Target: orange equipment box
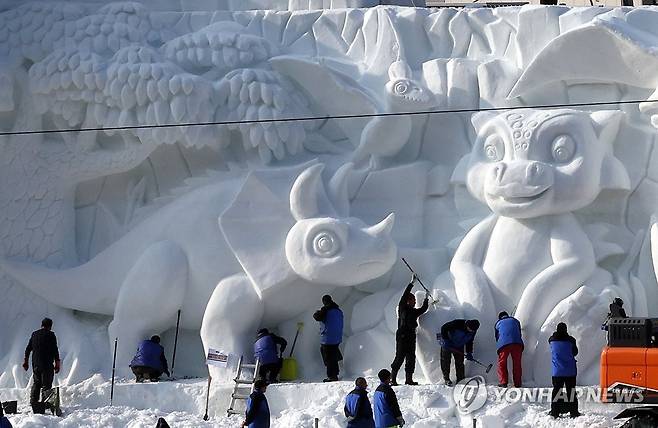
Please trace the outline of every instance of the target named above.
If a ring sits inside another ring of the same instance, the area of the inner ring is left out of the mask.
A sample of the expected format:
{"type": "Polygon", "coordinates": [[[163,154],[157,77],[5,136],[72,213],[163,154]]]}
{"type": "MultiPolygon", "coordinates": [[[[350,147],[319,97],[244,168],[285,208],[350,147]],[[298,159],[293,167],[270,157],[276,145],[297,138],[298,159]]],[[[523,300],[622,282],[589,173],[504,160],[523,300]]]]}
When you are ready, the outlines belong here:
{"type": "Polygon", "coordinates": [[[601,354],[600,367],[601,400],[609,402],[646,403],[658,403],[658,348],[628,347],[604,347],[601,354]]]}

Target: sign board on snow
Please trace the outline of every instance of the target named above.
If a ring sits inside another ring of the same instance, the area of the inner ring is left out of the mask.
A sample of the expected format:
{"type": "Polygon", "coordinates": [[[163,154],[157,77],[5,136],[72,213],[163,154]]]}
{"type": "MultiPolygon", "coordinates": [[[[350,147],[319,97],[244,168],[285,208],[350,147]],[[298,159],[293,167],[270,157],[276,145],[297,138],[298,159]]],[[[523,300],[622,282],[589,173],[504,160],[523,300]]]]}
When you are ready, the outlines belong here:
{"type": "Polygon", "coordinates": [[[210,348],[209,348],[207,356],[206,365],[212,365],[225,368],[228,366],[228,361],[229,355],[220,351],[210,348]]]}

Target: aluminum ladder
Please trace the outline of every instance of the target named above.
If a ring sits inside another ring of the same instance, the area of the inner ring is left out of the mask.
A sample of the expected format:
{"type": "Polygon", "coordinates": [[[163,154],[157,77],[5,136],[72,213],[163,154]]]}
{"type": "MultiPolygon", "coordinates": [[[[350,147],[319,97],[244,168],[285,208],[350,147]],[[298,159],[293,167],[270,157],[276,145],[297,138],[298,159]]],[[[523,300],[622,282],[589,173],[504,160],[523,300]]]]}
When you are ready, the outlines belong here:
{"type": "Polygon", "coordinates": [[[244,358],[242,355],[239,359],[237,373],[234,379],[234,386],[229,407],[227,411],[228,416],[239,414],[243,414],[245,410],[237,410],[235,407],[238,401],[242,400],[246,401],[254,389],[254,383],[257,378],[260,367],[260,363],[257,358],[255,364],[249,364],[243,363],[244,358]],[[245,369],[253,369],[253,377],[250,379],[245,379],[241,377],[245,369]],[[244,391],[248,388],[248,392],[244,391]]]}

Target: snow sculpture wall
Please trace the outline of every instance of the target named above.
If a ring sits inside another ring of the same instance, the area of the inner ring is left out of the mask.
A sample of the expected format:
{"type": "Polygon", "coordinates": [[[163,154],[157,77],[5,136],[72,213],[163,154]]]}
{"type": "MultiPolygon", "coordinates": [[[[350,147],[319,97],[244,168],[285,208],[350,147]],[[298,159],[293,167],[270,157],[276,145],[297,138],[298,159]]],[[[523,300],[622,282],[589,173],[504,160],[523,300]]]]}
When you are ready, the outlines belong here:
{"type": "Polygon", "coordinates": [[[125,371],[135,341],[160,331],[169,347],[176,310],[182,308],[182,334],[176,373],[203,374],[203,346],[246,353],[257,326],[272,328],[291,340],[298,322],[305,322],[296,352],[306,378],[317,379],[321,370],[312,315],[323,293],[331,292],[347,314],[344,347],[346,373],[374,372],[392,361],[397,302],[409,276],[395,255],[406,257],[433,288],[439,302],[422,320],[419,336],[419,364],[427,380],[438,380],[436,333],[442,322],[457,316],[478,316],[484,324],[475,349],[484,360],[495,358],[490,326],[499,310],[516,311],[526,330],[527,382],[548,382],[546,340],[558,320],[565,320],[581,344],[580,382],[597,383],[597,355],[605,336],[598,329],[612,297],[621,296],[634,316],[658,316],[656,212],[658,205],[658,153],[655,148],[658,102],[624,103],[654,99],[658,84],[658,10],[545,7],[452,10],[393,8],[285,12],[243,11],[189,12],[151,11],[139,3],[18,5],[0,14],[0,125],[3,131],[94,128],[90,131],[1,136],[0,201],[0,304],[0,385],[25,385],[28,379],[18,366],[26,337],[44,315],[54,317],[64,359],[64,375],[69,383],[109,369],[110,341],[120,336],[120,366],[125,371]],[[241,121],[414,111],[412,115],[258,123],[241,121]],[[475,115],[469,113],[429,114],[425,111],[525,106],[530,108],[475,115]],[[227,125],[110,129],[118,126],[179,124],[231,120],[227,125]],[[577,104],[569,109],[536,109],[544,105],[577,104]]]}

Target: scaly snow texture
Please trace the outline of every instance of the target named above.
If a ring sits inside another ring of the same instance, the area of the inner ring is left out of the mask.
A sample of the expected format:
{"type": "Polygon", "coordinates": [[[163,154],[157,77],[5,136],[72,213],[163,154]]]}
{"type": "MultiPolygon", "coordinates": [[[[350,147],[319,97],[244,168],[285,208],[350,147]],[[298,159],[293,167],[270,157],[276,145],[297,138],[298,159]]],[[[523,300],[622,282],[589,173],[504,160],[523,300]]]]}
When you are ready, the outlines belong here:
{"type": "MultiPolygon", "coordinates": [[[[110,384],[97,376],[87,381],[62,389],[64,415],[62,419],[51,416],[26,414],[9,416],[15,427],[153,427],[159,417],[164,417],[172,427],[237,427],[242,420],[241,416],[225,417],[232,385],[224,384],[212,387],[210,421],[203,422],[206,381],[200,379],[152,384],[118,383],[115,387],[114,407],[109,407],[110,384]]],[[[581,402],[580,409],[584,416],[580,418],[554,420],[547,415],[549,404],[511,404],[489,400],[483,408],[472,415],[456,416],[451,388],[441,385],[422,385],[417,387],[400,386],[395,389],[407,426],[415,428],[458,427],[472,427],[472,417],[478,420],[478,427],[490,428],[517,427],[575,427],[602,428],[615,426],[610,419],[624,408],[620,405],[581,402]]],[[[272,415],[273,427],[287,428],[312,427],[314,418],[318,418],[321,428],[336,428],[346,426],[343,411],[344,397],[353,387],[352,381],[329,384],[318,383],[273,385],[268,388],[267,395],[272,415]]],[[[4,400],[11,398],[26,401],[27,391],[18,389],[0,389],[0,396],[4,400]]],[[[377,384],[374,378],[368,378],[370,398],[377,384]]],[[[29,411],[25,406],[18,406],[23,412],[29,411]]],[[[593,388],[584,387],[584,392],[593,388]]],[[[494,395],[492,388],[488,396],[494,395]]]]}

